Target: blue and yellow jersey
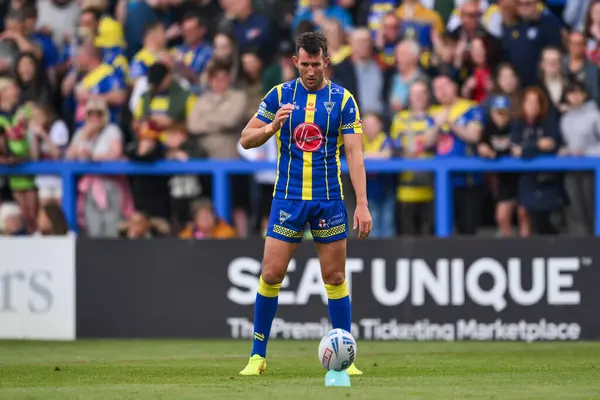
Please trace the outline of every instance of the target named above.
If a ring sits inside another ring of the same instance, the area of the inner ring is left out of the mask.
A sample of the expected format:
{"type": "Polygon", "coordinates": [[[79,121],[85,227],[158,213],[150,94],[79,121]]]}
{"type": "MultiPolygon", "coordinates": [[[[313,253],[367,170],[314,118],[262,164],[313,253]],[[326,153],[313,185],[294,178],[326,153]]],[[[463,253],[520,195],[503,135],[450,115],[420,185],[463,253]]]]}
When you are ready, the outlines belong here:
{"type": "MultiPolygon", "coordinates": [[[[101,64],[95,69],[88,73],[81,79],[80,84],[92,94],[100,95],[104,95],[116,90],[121,90],[125,89],[123,80],[117,74],[112,66],[105,64],[101,64]]],[[[75,114],[76,123],[78,127],[82,125],[85,120],[85,103],[81,102],[78,102],[75,114]]],[[[119,115],[120,107],[109,107],[111,122],[116,122],[119,115]]]]}
{"type": "Polygon", "coordinates": [[[431,156],[423,141],[425,132],[435,124],[433,119],[429,114],[419,115],[415,115],[409,110],[405,110],[395,114],[392,123],[390,131],[390,137],[395,148],[402,149],[413,147],[412,152],[423,153],[423,157],[431,156]]]}
{"type": "MultiPolygon", "coordinates": [[[[168,116],[168,113],[170,104],[168,92],[160,93],[153,96],[150,102],[149,109],[151,115],[163,115],[168,116]]],[[[185,104],[186,111],[186,115],[190,114],[195,104],[197,98],[194,94],[189,94],[185,104]]],[[[143,101],[138,101],[134,114],[134,119],[138,120],[142,117],[143,111],[143,101]]]]}
{"type": "MultiPolygon", "coordinates": [[[[441,127],[437,142],[437,155],[440,157],[470,157],[475,155],[474,146],[465,142],[453,132],[449,124],[446,124],[441,127]]],[[[482,125],[483,118],[481,110],[479,106],[476,102],[464,99],[458,99],[451,107],[449,111],[449,120],[450,124],[455,124],[460,127],[465,127],[471,124],[475,124],[482,125]]],[[[481,183],[482,179],[481,174],[455,174],[453,181],[456,186],[466,186],[481,183]]],[[[433,106],[430,113],[433,115],[443,111],[441,106],[433,106]]]]}
{"type": "MultiPolygon", "coordinates": [[[[432,157],[432,149],[426,147],[424,141],[424,136],[427,130],[433,127],[435,123],[432,117],[428,114],[420,115],[415,115],[409,110],[406,110],[396,113],[393,120],[390,134],[394,148],[403,149],[407,149],[411,152],[419,153],[421,158],[432,157]]],[[[397,188],[396,197],[399,202],[427,202],[432,201],[434,196],[433,189],[430,185],[424,185],[422,181],[416,179],[415,173],[410,171],[405,171],[400,174],[397,188]]]]}
{"type": "MultiPolygon", "coordinates": [[[[393,193],[392,190],[394,186],[394,176],[390,174],[371,173],[367,173],[367,198],[370,200],[377,201],[382,199],[387,195],[393,193]]],[[[384,132],[379,132],[373,139],[364,134],[362,138],[364,155],[366,159],[372,154],[376,154],[387,149],[391,149],[392,145],[389,136],[384,132]]]]}
{"type": "MultiPolygon", "coordinates": [[[[310,0],[296,0],[296,13],[298,13],[307,9],[310,8],[310,0]]],[[[330,0],[329,4],[333,5],[337,5],[339,1],[335,0],[330,0]]]]}
{"type": "Polygon", "coordinates": [[[363,135],[362,139],[363,145],[363,150],[366,157],[369,154],[374,154],[391,147],[391,142],[389,136],[385,132],[381,132],[373,138],[369,138],[367,135],[363,135]]]}
{"type": "Polygon", "coordinates": [[[396,62],[395,54],[395,50],[397,43],[393,42],[394,43],[388,43],[384,44],[383,50],[380,50],[377,56],[379,62],[384,68],[391,67],[395,66],[396,62]]]}
{"type": "Polygon", "coordinates": [[[191,48],[185,44],[178,47],[173,50],[174,55],[177,61],[181,62],[195,74],[201,74],[212,57],[213,53],[213,48],[209,45],[205,44],[195,48],[191,48]]]}
{"type": "Polygon", "coordinates": [[[377,38],[377,33],[381,27],[382,21],[385,15],[394,11],[397,7],[399,3],[399,0],[371,0],[368,12],[367,23],[368,21],[368,27],[372,34],[373,39],[377,38]]]}
{"type": "Polygon", "coordinates": [[[412,16],[408,16],[404,5],[397,8],[396,15],[401,21],[402,36],[415,38],[413,40],[418,40],[421,46],[428,48],[432,48],[432,42],[430,36],[433,29],[440,34],[444,33],[445,27],[442,18],[436,11],[430,10],[419,3],[415,6],[414,13],[412,16]]]}
{"type": "Polygon", "coordinates": [[[157,55],[148,50],[143,48],[134,57],[131,63],[129,73],[129,77],[130,81],[134,81],[142,77],[146,76],[149,68],[157,61],[157,55]]]}
{"type": "Polygon", "coordinates": [[[120,78],[125,82],[128,76],[129,72],[129,67],[127,59],[124,54],[123,48],[118,47],[113,48],[105,48],[103,51],[104,54],[103,59],[103,63],[109,65],[113,67],[115,71],[115,75],[120,78]]]}
{"type": "Polygon", "coordinates": [[[276,141],[278,150],[277,171],[274,193],[274,198],[301,200],[328,200],[343,199],[341,176],[340,154],[343,143],[343,135],[352,134],[362,134],[362,124],[358,107],[353,95],[344,88],[329,81],[326,87],[316,92],[306,91],[299,78],[273,87],[264,98],[255,117],[266,123],[272,122],[278,109],[285,104],[294,104],[294,110],[280,131],[276,133],[276,141]]]}
{"type": "MultiPolygon", "coordinates": [[[[169,116],[170,99],[168,91],[162,93],[158,93],[150,99],[149,110],[150,116],[162,115],[169,116]]],[[[185,104],[185,108],[186,116],[190,115],[190,114],[198,97],[190,93],[187,98],[185,104]]],[[[142,118],[144,111],[144,106],[143,101],[139,100],[133,114],[134,120],[139,120],[142,118]]],[[[160,141],[164,141],[166,132],[158,132],[158,137],[160,141]]]]}

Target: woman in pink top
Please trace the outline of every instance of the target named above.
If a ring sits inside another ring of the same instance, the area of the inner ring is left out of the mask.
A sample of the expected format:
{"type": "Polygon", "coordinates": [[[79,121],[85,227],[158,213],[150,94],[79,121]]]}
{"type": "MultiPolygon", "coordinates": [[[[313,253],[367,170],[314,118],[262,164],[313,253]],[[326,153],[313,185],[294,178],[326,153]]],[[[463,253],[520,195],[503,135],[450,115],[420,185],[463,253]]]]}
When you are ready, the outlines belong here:
{"type": "MultiPolygon", "coordinates": [[[[123,176],[102,176],[86,175],[79,181],[78,214],[83,217],[79,222],[84,224],[88,235],[92,237],[112,237],[117,238],[119,234],[119,224],[122,218],[127,218],[133,210],[131,195],[126,181],[123,176]]],[[[106,103],[100,99],[92,99],[87,102],[85,125],[76,132],[72,142],[67,151],[67,158],[72,160],[108,162],[123,159],[123,134],[117,125],[109,123],[109,115],[106,103]]]]}

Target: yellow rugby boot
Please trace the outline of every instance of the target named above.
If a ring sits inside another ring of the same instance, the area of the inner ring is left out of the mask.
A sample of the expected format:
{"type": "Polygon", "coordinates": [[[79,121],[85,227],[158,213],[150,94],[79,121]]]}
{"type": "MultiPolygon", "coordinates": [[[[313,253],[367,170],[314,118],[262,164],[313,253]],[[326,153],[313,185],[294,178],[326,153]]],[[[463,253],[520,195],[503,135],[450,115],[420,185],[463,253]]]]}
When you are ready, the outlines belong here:
{"type": "Polygon", "coordinates": [[[363,372],[356,367],[354,363],[353,362],[346,370],[346,372],[351,376],[363,375],[363,372]]]}
{"type": "Polygon", "coordinates": [[[266,370],[266,359],[257,354],[255,354],[249,358],[247,366],[238,374],[246,376],[257,376],[266,370]]]}

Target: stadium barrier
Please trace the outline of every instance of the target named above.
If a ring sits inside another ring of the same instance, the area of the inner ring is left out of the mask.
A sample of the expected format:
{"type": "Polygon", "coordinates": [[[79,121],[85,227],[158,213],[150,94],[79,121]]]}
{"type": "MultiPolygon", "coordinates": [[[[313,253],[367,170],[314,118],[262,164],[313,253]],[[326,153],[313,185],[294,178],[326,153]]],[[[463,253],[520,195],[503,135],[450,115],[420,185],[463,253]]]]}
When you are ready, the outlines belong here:
{"type": "Polygon", "coordinates": [[[75,237],[37,238],[5,238],[0,237],[0,339],[74,340],[76,336],[75,293],[75,237]]]}
{"type": "MultiPolygon", "coordinates": [[[[597,285],[600,280],[600,240],[567,238],[549,239],[431,239],[351,241],[348,247],[347,276],[353,307],[353,334],[362,339],[381,340],[517,340],[522,341],[600,339],[600,321],[597,317],[600,295],[597,285]]],[[[173,239],[156,241],[79,240],[77,244],[77,337],[94,337],[252,338],[253,334],[253,308],[261,265],[263,241],[259,239],[224,241],[185,241],[173,239]]],[[[279,307],[271,336],[282,339],[320,339],[329,329],[326,293],[320,275],[320,265],[312,243],[304,242],[290,265],[279,296],[279,307]]]]}
{"type": "MultiPolygon", "coordinates": [[[[253,334],[252,318],[263,247],[262,239],[222,241],[190,241],[174,239],[140,241],[33,237],[29,238],[3,238],[0,244],[0,338],[62,340],[91,337],[114,338],[227,338],[250,339],[253,334]]],[[[597,317],[600,300],[597,284],[600,280],[600,238],[464,239],[408,239],[350,241],[346,269],[353,306],[353,335],[366,340],[501,340],[521,341],[600,339],[600,321],[597,317]]],[[[329,328],[326,292],[320,276],[319,261],[311,242],[302,243],[290,265],[279,296],[279,307],[271,337],[289,339],[319,339],[329,328]]]]}
{"type": "MultiPolygon", "coordinates": [[[[52,174],[61,175],[63,182],[63,204],[70,226],[76,231],[76,177],[85,174],[110,175],[164,175],[187,174],[212,174],[213,198],[218,215],[226,220],[230,221],[230,201],[231,197],[229,179],[232,174],[251,174],[262,171],[275,169],[276,165],[270,162],[221,161],[211,160],[194,160],[189,162],[163,161],[152,163],[114,162],[105,163],[48,161],[9,166],[0,166],[0,175],[19,175],[52,174]]],[[[368,173],[397,173],[401,171],[433,171],[435,175],[435,232],[437,237],[449,237],[453,230],[453,213],[452,190],[450,177],[453,172],[486,172],[491,171],[508,172],[567,171],[595,171],[595,203],[596,215],[600,215],[600,158],[542,157],[531,160],[524,160],[508,158],[494,161],[470,158],[449,158],[445,157],[420,160],[395,159],[382,161],[366,160],[366,168],[368,173]]],[[[595,219],[595,234],[600,237],[600,218],[595,219]]],[[[346,163],[342,161],[341,166],[344,173],[348,171],[346,163]]]]}

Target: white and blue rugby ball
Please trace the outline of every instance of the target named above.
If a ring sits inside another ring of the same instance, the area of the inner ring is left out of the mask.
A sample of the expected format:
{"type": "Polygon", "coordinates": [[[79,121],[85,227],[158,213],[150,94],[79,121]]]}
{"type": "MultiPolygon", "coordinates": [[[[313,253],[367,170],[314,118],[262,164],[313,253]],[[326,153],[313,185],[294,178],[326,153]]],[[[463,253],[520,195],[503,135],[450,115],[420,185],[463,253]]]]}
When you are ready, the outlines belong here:
{"type": "Polygon", "coordinates": [[[323,367],[328,371],[332,370],[337,371],[341,371],[346,369],[354,362],[357,351],[356,342],[353,336],[347,331],[338,328],[331,331],[325,336],[322,339],[319,345],[318,353],[319,359],[323,367]]]}

